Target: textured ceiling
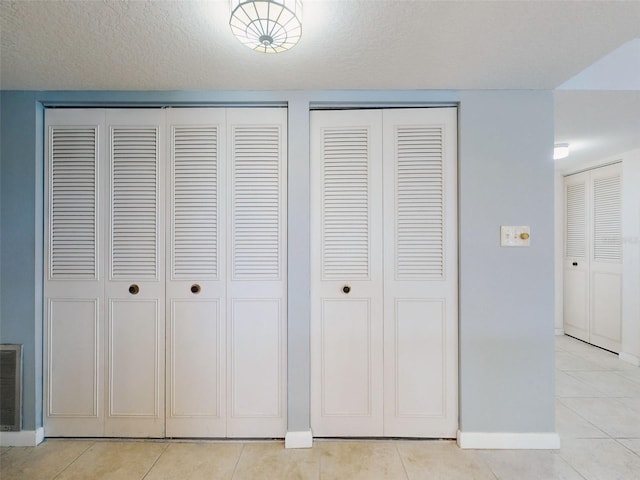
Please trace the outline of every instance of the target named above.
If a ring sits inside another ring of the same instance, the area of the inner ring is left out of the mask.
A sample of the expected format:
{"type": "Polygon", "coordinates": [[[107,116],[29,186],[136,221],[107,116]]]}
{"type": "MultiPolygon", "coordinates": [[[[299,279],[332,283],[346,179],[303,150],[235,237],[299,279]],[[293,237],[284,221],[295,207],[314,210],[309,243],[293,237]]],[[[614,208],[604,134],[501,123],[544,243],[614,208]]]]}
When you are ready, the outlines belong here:
{"type": "Polygon", "coordinates": [[[0,1],[1,34],[0,85],[2,89],[90,90],[97,89],[170,90],[227,89],[231,90],[346,89],[553,89],[623,43],[640,36],[640,1],[517,1],[495,2],[474,1],[338,0],[303,0],[303,38],[293,50],[275,55],[260,54],[245,48],[232,35],[228,25],[229,1],[0,1]]]}

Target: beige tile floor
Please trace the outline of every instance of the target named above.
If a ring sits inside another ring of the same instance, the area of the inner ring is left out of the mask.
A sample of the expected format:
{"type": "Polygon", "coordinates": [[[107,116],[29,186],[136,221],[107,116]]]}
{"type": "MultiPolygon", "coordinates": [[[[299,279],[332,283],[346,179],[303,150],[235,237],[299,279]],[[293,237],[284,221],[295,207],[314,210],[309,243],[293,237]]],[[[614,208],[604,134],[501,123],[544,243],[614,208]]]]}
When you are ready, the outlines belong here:
{"type": "Polygon", "coordinates": [[[70,480],[108,480],[272,479],[373,480],[377,479],[548,480],[557,479],[640,480],[640,368],[619,361],[616,356],[568,337],[556,337],[556,422],[562,445],[559,451],[501,451],[461,450],[451,441],[316,441],[313,449],[284,450],[282,442],[144,441],[47,440],[38,447],[8,447],[0,449],[0,480],[70,480]]]}

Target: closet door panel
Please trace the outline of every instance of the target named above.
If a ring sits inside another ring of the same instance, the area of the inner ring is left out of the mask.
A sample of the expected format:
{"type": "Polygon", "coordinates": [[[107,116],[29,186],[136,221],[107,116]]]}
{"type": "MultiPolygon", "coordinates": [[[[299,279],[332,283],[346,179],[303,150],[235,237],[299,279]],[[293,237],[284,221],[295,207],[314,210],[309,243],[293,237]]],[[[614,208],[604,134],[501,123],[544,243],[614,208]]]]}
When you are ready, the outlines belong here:
{"type": "Polygon", "coordinates": [[[592,287],[591,310],[592,319],[590,335],[591,343],[615,352],[619,352],[621,344],[622,290],[622,277],[620,273],[616,272],[607,273],[596,271],[592,273],[592,287]]]}
{"type": "Polygon", "coordinates": [[[589,257],[590,253],[589,232],[590,220],[589,216],[590,182],[589,171],[565,177],[565,230],[564,253],[564,330],[568,334],[588,342],[590,337],[589,331],[590,317],[589,306],[589,257]]]}
{"type": "Polygon", "coordinates": [[[166,434],[170,437],[226,437],[226,327],[225,202],[226,193],[225,176],[225,155],[226,109],[169,109],[167,113],[167,122],[169,162],[167,216],[169,228],[167,235],[167,264],[170,270],[167,280],[167,319],[166,434]]]}
{"type": "Polygon", "coordinates": [[[374,398],[378,393],[373,391],[374,381],[371,363],[372,339],[370,301],[366,299],[343,300],[325,299],[322,305],[321,324],[322,346],[321,356],[322,360],[322,396],[320,402],[321,409],[320,417],[371,417],[374,398]]]}
{"type": "Polygon", "coordinates": [[[230,404],[232,408],[230,415],[233,419],[252,418],[259,418],[276,420],[283,417],[282,404],[282,353],[284,349],[282,343],[283,334],[281,330],[282,320],[282,305],[278,299],[236,299],[232,299],[230,323],[230,404]]]}
{"type": "Polygon", "coordinates": [[[108,276],[106,287],[107,317],[107,403],[106,436],[137,436],[160,437],[164,436],[164,356],[165,320],[164,202],[164,150],[162,146],[164,131],[164,112],[160,110],[107,110],[106,119],[108,138],[109,179],[108,184],[109,205],[108,276]]]}
{"type": "Polygon", "coordinates": [[[109,339],[111,361],[109,367],[109,414],[111,418],[159,417],[160,394],[162,384],[160,359],[162,354],[160,342],[161,320],[158,315],[158,301],[150,299],[137,301],[125,300],[110,300],[109,339]]]}
{"type": "Polygon", "coordinates": [[[229,327],[227,333],[227,357],[231,363],[227,369],[227,435],[231,437],[279,437],[286,433],[286,242],[286,181],[287,109],[238,109],[227,110],[228,205],[227,238],[227,320],[229,327]]]}
{"type": "Polygon", "coordinates": [[[456,108],[383,110],[384,132],[384,289],[385,387],[384,407],[385,413],[384,436],[455,437],[457,428],[457,242],[456,108]]]}
{"type": "Polygon", "coordinates": [[[45,191],[44,354],[44,428],[47,436],[102,436],[104,432],[103,372],[104,308],[104,248],[103,237],[104,202],[99,184],[104,181],[104,152],[100,144],[104,129],[104,111],[73,109],[58,110],[46,109],[45,114],[46,141],[45,166],[45,191]]]}
{"type": "Polygon", "coordinates": [[[591,208],[592,214],[591,232],[592,236],[590,271],[590,343],[617,352],[621,350],[622,298],[622,203],[621,199],[622,189],[622,168],[620,163],[591,170],[592,192],[593,199],[591,208]]]}
{"type": "Polygon", "coordinates": [[[382,392],[383,383],[382,300],[383,291],[381,230],[382,194],[382,112],[375,110],[356,111],[313,111],[311,118],[311,290],[311,425],[314,436],[383,436],[383,415],[382,392]]]}

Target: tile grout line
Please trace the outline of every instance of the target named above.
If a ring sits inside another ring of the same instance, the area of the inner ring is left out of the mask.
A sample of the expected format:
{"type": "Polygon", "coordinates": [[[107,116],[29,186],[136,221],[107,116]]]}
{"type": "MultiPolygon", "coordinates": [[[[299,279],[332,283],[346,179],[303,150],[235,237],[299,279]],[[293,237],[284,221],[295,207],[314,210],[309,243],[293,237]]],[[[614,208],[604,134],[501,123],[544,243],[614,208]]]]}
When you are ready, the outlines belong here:
{"type": "Polygon", "coordinates": [[[477,456],[483,463],[487,468],[494,478],[494,480],[503,480],[495,471],[491,464],[485,456],[480,452],[487,452],[490,450],[473,450],[474,452],[478,452],[477,456]]]}
{"type": "Polygon", "coordinates": [[[613,438],[614,441],[633,454],[638,457],[640,457],[640,453],[638,453],[636,452],[620,441],[627,438],[613,438]]]}
{"type": "MultiPolygon", "coordinates": [[[[562,455],[562,451],[561,449],[556,453],[553,455],[557,455],[559,459],[563,462],[582,479],[585,480],[591,480],[584,475],[571,463],[562,455]]],[[[601,439],[596,439],[599,440],[603,440],[601,439]]],[[[590,440],[592,439],[588,439],[586,440],[590,440]]]]}
{"type": "Polygon", "coordinates": [[[170,443],[167,443],[164,448],[160,454],[149,468],[146,473],[142,476],[141,480],[144,480],[155,466],[164,453],[169,449],[170,443]]]}
{"type": "Polygon", "coordinates": [[[230,479],[231,480],[235,477],[240,460],[244,452],[245,444],[246,443],[242,443],[241,445],[242,447],[234,466],[234,468],[232,473],[230,479]]]}
{"type": "Polygon", "coordinates": [[[74,464],[90,449],[97,444],[94,440],[93,442],[90,442],[88,446],[74,459],[60,471],[52,477],[50,477],[54,480],[57,478],[74,464]]]}
{"type": "Polygon", "coordinates": [[[394,443],[394,447],[399,458],[403,469],[405,473],[405,476],[407,480],[410,480],[410,478],[403,459],[402,455],[399,450],[398,448],[398,444],[396,443],[394,443]]]}

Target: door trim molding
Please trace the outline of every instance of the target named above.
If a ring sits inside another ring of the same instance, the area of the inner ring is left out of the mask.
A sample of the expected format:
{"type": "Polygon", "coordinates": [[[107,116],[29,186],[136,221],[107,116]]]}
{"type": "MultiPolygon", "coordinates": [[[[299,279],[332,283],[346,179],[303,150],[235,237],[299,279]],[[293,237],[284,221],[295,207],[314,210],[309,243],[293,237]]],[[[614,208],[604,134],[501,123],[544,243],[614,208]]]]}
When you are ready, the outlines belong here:
{"type": "Polygon", "coordinates": [[[457,436],[457,444],[462,449],[528,449],[555,450],[560,449],[560,438],[558,434],[554,432],[501,433],[493,432],[466,432],[458,431],[457,436]]]}
{"type": "Polygon", "coordinates": [[[305,431],[287,431],[285,438],[285,449],[312,448],[313,444],[313,438],[311,430],[305,431]]]}
{"type": "Polygon", "coordinates": [[[619,360],[623,361],[636,366],[640,366],[640,358],[636,355],[624,352],[621,352],[617,355],[619,355],[619,360]]]}
{"type": "Polygon", "coordinates": [[[32,447],[38,445],[44,441],[44,427],[40,427],[35,430],[27,430],[16,432],[0,432],[0,446],[5,447],[32,447]]]}

